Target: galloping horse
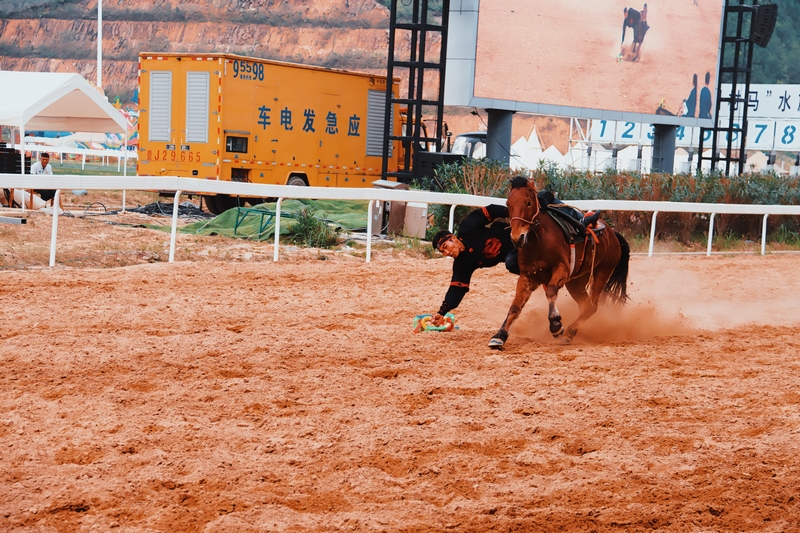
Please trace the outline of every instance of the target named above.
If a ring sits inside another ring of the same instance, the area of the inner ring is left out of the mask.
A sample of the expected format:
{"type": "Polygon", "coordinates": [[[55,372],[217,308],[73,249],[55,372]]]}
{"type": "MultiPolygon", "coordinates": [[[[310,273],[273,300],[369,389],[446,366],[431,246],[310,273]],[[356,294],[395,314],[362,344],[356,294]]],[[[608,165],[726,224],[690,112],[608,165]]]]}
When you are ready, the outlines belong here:
{"type": "MultiPolygon", "coordinates": [[[[513,178],[507,202],[509,212],[512,240],[519,251],[518,259],[521,273],[518,280],[515,296],[507,316],[500,329],[490,341],[489,346],[495,349],[501,349],[508,337],[510,327],[520,314],[531,294],[539,285],[543,285],[549,305],[550,332],[557,338],[563,336],[564,342],[570,342],[581,325],[596,312],[602,294],[621,305],[627,300],[627,280],[630,252],[629,244],[622,236],[608,227],[590,231],[582,242],[570,245],[564,232],[547,210],[542,208],[533,182],[521,177],[513,178]],[[564,285],[579,306],[580,313],[577,319],[564,330],[560,313],[556,305],[557,294],[564,285]]],[[[598,220],[598,228],[606,225],[598,220]]]]}

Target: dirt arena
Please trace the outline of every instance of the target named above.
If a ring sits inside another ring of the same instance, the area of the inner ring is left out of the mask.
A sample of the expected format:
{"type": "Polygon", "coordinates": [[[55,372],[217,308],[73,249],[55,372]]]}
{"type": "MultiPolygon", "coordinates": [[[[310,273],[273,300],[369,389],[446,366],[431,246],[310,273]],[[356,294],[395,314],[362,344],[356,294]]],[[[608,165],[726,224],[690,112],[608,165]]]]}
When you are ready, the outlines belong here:
{"type": "MultiPolygon", "coordinates": [[[[495,531],[800,531],[800,302],[800,266],[797,255],[678,256],[631,259],[630,304],[623,310],[607,308],[591,319],[572,345],[560,346],[548,336],[544,294],[536,291],[502,353],[485,347],[504,317],[513,293],[514,277],[500,268],[476,273],[470,293],[456,311],[458,331],[412,334],[413,316],[437,309],[449,280],[450,259],[429,260],[390,248],[377,249],[370,264],[355,254],[286,249],[274,264],[271,245],[179,236],[177,263],[163,261],[167,233],[110,226],[80,246],[107,251],[123,242],[149,250],[139,264],[102,269],[67,260],[76,220],[63,218],[58,266],[0,269],[0,410],[0,531],[27,532],[495,531]]],[[[45,221],[30,229],[3,229],[4,251],[17,250],[26,231],[48,232],[45,221]]],[[[567,319],[576,316],[572,299],[562,294],[561,309],[567,319]]]]}

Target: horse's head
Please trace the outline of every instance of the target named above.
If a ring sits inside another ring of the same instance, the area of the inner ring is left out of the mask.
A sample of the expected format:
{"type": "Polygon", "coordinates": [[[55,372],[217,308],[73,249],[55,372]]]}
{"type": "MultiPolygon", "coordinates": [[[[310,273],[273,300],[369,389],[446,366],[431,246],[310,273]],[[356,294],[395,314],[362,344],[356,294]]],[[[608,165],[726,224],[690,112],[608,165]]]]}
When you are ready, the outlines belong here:
{"type": "Polygon", "coordinates": [[[519,248],[525,244],[534,224],[534,220],[539,212],[539,204],[535,184],[531,181],[523,177],[517,176],[511,180],[511,189],[507,201],[511,231],[511,238],[515,246],[519,248]]]}

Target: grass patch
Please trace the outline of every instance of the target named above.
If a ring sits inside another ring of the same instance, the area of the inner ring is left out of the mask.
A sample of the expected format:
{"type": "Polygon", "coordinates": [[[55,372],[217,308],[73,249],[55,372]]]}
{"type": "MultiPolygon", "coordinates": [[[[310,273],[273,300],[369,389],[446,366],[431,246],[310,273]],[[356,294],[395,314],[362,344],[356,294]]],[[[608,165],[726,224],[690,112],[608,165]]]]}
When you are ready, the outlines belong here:
{"type": "Polygon", "coordinates": [[[430,243],[421,240],[417,238],[407,237],[395,237],[392,247],[395,251],[407,253],[413,256],[418,256],[428,260],[437,256],[436,251],[430,243]]]}
{"type": "Polygon", "coordinates": [[[754,241],[742,238],[730,231],[729,231],[716,236],[712,240],[712,248],[722,252],[737,252],[748,251],[755,248],[753,247],[754,241]]]}
{"type": "MultiPolygon", "coordinates": [[[[80,160],[74,160],[66,159],[59,162],[57,154],[52,154],[52,158],[50,162],[53,168],[54,175],[81,175],[118,176],[123,176],[123,168],[117,168],[117,163],[115,159],[111,159],[110,163],[106,165],[99,162],[88,162],[84,165],[80,160]]],[[[135,160],[129,160],[127,167],[127,176],[136,176],[136,167],[135,160]]]]}
{"type": "Polygon", "coordinates": [[[284,240],[296,245],[320,248],[331,248],[336,245],[339,239],[340,230],[324,221],[316,218],[313,215],[314,211],[308,208],[300,211],[297,215],[293,224],[288,228],[289,234],[284,240]]]}
{"type": "Polygon", "coordinates": [[[356,249],[364,249],[366,248],[366,244],[355,240],[349,239],[343,244],[347,247],[348,247],[356,249]]]}
{"type": "Polygon", "coordinates": [[[783,225],[778,228],[773,237],[776,242],[781,245],[794,248],[800,248],[800,232],[791,229],[783,225]]]}

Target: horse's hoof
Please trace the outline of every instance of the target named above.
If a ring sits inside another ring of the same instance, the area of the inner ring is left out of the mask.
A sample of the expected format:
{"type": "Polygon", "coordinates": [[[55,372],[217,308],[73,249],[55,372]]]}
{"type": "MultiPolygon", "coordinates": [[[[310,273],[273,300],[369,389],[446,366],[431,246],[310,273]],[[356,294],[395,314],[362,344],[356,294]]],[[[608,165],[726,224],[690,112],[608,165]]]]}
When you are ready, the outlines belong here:
{"type": "Polygon", "coordinates": [[[503,348],[504,344],[504,340],[499,338],[492,338],[488,344],[488,345],[491,349],[500,350],[503,348]]]}
{"type": "Polygon", "coordinates": [[[562,336],[563,335],[565,330],[564,329],[562,326],[559,331],[555,332],[552,333],[552,334],[554,338],[558,338],[562,336]]]}
{"type": "Polygon", "coordinates": [[[563,345],[567,345],[571,344],[572,338],[568,336],[565,336],[560,338],[560,344],[563,345]]]}

